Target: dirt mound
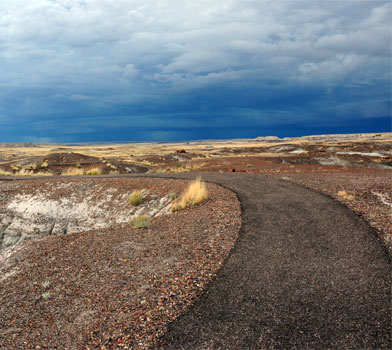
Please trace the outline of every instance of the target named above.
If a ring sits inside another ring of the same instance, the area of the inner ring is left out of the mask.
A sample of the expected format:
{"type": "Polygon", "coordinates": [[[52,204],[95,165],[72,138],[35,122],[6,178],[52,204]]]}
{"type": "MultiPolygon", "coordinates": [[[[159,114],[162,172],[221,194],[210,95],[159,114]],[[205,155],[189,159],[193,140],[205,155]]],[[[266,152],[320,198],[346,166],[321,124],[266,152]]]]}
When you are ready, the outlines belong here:
{"type": "Polygon", "coordinates": [[[45,157],[49,164],[50,165],[76,165],[77,163],[82,164],[92,163],[90,164],[102,162],[98,159],[99,158],[84,155],[79,153],[65,153],[59,152],[61,153],[51,153],[46,157],[45,157]]]}

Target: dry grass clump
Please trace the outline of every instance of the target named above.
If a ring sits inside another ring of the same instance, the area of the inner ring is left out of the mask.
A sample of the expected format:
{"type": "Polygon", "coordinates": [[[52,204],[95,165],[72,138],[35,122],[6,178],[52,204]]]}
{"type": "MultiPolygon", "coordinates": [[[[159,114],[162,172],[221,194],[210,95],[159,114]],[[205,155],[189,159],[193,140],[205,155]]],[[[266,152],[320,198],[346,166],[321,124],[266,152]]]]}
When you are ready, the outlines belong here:
{"type": "Polygon", "coordinates": [[[337,196],[342,197],[344,199],[350,200],[351,201],[355,199],[355,196],[354,196],[350,194],[350,195],[345,191],[338,191],[337,196]]]}
{"type": "Polygon", "coordinates": [[[179,163],[174,167],[170,167],[165,169],[159,168],[155,171],[158,173],[167,172],[181,173],[182,172],[189,172],[201,169],[203,167],[207,164],[205,163],[188,164],[184,166],[180,163],[179,163]]]}
{"type": "Polygon", "coordinates": [[[51,176],[54,174],[47,172],[40,172],[34,173],[34,171],[28,169],[15,167],[15,169],[13,167],[13,172],[4,170],[5,169],[0,169],[0,176],[51,176]],[[16,169],[18,169],[18,170],[14,170],[16,169]]]}
{"type": "Polygon", "coordinates": [[[11,168],[12,170],[16,172],[20,170],[22,168],[20,164],[14,164],[16,165],[12,165],[11,168]]]}
{"type": "Polygon", "coordinates": [[[134,205],[132,206],[137,206],[141,204],[143,200],[142,192],[139,190],[134,190],[131,194],[129,200],[130,204],[134,205]]]}
{"type": "Polygon", "coordinates": [[[110,163],[106,163],[106,166],[113,170],[117,170],[117,167],[114,165],[110,163]]]}
{"type": "Polygon", "coordinates": [[[150,217],[147,215],[141,215],[136,217],[132,220],[132,224],[133,228],[145,228],[149,227],[150,223],[150,217]]]}
{"type": "Polygon", "coordinates": [[[28,171],[32,171],[37,169],[37,164],[30,164],[28,165],[23,167],[22,169],[28,171]]]}
{"type": "Polygon", "coordinates": [[[49,165],[47,161],[45,161],[41,164],[40,168],[43,169],[44,169],[48,168],[48,164],[49,165]]]}
{"type": "Polygon", "coordinates": [[[205,183],[200,180],[202,179],[198,178],[194,181],[192,181],[184,193],[177,200],[172,203],[172,211],[181,210],[189,206],[194,205],[203,201],[208,198],[208,192],[205,183]]]}
{"type": "Polygon", "coordinates": [[[53,176],[53,174],[49,172],[39,172],[35,173],[31,170],[22,169],[12,175],[15,176],[49,176],[53,176]]]}
{"type": "Polygon", "coordinates": [[[14,173],[10,172],[0,169],[0,176],[12,176],[13,174],[14,173]]]}
{"type": "Polygon", "coordinates": [[[86,171],[86,175],[100,175],[102,174],[102,170],[99,168],[92,168],[86,171]]]}
{"type": "Polygon", "coordinates": [[[84,173],[82,169],[79,169],[74,167],[70,167],[70,168],[65,169],[65,171],[63,171],[61,175],[68,176],[75,176],[84,175],[84,173]]]}

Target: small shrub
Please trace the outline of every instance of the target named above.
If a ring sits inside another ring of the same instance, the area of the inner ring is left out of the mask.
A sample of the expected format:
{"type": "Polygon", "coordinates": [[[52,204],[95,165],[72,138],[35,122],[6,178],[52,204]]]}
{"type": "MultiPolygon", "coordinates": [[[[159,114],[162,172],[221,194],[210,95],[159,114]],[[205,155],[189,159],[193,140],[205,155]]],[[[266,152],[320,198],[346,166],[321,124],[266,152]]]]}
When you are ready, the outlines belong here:
{"type": "Polygon", "coordinates": [[[82,165],[78,162],[77,161],[76,166],[78,169],[82,168],[82,165]]]}
{"type": "Polygon", "coordinates": [[[49,168],[48,167],[48,163],[49,162],[45,161],[41,164],[40,168],[43,169],[49,168]]]}
{"type": "Polygon", "coordinates": [[[42,293],[42,298],[45,299],[50,299],[51,298],[51,294],[50,291],[49,291],[42,293]]]}
{"type": "Polygon", "coordinates": [[[355,198],[355,196],[354,196],[350,194],[350,195],[345,191],[338,191],[337,195],[340,197],[344,197],[342,198],[348,200],[353,201],[355,198]]]}
{"type": "Polygon", "coordinates": [[[21,169],[21,165],[17,164],[15,165],[14,165],[10,168],[14,171],[19,171],[21,169]]]}
{"type": "Polygon", "coordinates": [[[205,182],[201,182],[200,177],[198,179],[190,183],[190,184],[186,191],[176,201],[172,203],[172,211],[180,210],[185,208],[191,205],[194,205],[203,201],[208,198],[208,193],[205,182]]]}
{"type": "Polygon", "coordinates": [[[86,175],[100,175],[102,174],[102,170],[99,168],[92,168],[86,171],[86,175]]]}
{"type": "Polygon", "coordinates": [[[129,200],[130,204],[134,205],[132,206],[137,206],[141,204],[143,200],[142,193],[140,190],[136,190],[132,192],[129,200]]]}
{"type": "Polygon", "coordinates": [[[132,224],[133,228],[137,228],[137,229],[141,228],[145,228],[149,227],[150,223],[150,217],[147,215],[141,215],[136,217],[132,220],[132,224]]]}
{"type": "Polygon", "coordinates": [[[106,166],[113,170],[116,170],[118,168],[116,166],[110,163],[106,163],[106,166]]]}
{"type": "Polygon", "coordinates": [[[338,191],[337,195],[342,197],[346,197],[347,196],[347,192],[345,191],[338,191]]]}
{"type": "Polygon", "coordinates": [[[33,175],[33,171],[32,170],[24,169],[20,169],[19,171],[15,173],[15,176],[31,176],[33,175]]]}
{"type": "Polygon", "coordinates": [[[50,285],[50,281],[46,280],[43,282],[42,283],[42,287],[44,288],[48,288],[50,285]]]}
{"type": "Polygon", "coordinates": [[[37,169],[37,164],[30,164],[26,166],[21,169],[28,171],[32,171],[37,169]]]}

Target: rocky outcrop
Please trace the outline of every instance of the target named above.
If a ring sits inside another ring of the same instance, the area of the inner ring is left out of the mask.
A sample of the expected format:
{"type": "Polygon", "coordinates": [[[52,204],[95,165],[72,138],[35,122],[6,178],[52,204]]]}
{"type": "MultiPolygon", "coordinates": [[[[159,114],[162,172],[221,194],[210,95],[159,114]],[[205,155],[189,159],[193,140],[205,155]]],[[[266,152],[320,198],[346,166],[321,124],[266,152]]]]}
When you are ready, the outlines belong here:
{"type": "Polygon", "coordinates": [[[129,192],[122,193],[113,188],[99,188],[95,186],[91,191],[88,187],[78,188],[84,193],[77,195],[71,192],[69,196],[54,196],[54,192],[68,185],[59,183],[57,187],[53,187],[49,190],[38,193],[25,193],[17,194],[0,202],[0,249],[7,248],[22,240],[27,240],[45,236],[80,232],[126,224],[136,216],[146,214],[152,217],[170,213],[170,195],[160,197],[151,193],[147,189],[143,190],[143,197],[147,199],[138,207],[134,207],[129,204],[129,192]],[[100,196],[96,196],[97,192],[98,190],[100,196]]]}

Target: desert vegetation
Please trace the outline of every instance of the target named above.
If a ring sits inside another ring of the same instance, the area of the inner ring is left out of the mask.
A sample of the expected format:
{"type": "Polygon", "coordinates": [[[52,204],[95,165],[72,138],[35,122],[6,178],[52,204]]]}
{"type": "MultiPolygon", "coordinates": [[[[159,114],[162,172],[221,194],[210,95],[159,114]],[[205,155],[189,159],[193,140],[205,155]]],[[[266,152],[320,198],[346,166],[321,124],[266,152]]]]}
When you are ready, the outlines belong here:
{"type": "Polygon", "coordinates": [[[91,168],[87,170],[85,174],[88,175],[100,175],[102,174],[102,170],[100,168],[96,167],[95,168],[91,168]]]}
{"type": "Polygon", "coordinates": [[[37,172],[33,172],[35,171],[24,168],[17,168],[18,170],[9,171],[0,169],[0,176],[50,176],[54,174],[50,174],[52,173],[41,171],[37,172]]]}
{"type": "Polygon", "coordinates": [[[134,206],[138,206],[139,205],[143,202],[143,198],[142,191],[140,190],[134,190],[131,194],[129,200],[130,204],[134,206]]]}
{"type": "Polygon", "coordinates": [[[150,223],[150,217],[147,215],[139,215],[132,219],[132,224],[133,228],[139,229],[140,228],[145,228],[149,227],[150,223]]]}
{"type": "Polygon", "coordinates": [[[190,184],[183,194],[176,200],[172,204],[172,211],[182,210],[189,206],[191,206],[206,200],[208,197],[208,192],[205,183],[200,180],[202,179],[198,178],[196,180],[190,183],[190,184]]]}

